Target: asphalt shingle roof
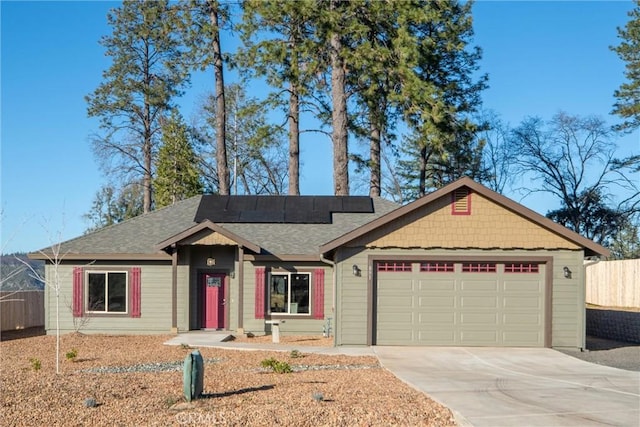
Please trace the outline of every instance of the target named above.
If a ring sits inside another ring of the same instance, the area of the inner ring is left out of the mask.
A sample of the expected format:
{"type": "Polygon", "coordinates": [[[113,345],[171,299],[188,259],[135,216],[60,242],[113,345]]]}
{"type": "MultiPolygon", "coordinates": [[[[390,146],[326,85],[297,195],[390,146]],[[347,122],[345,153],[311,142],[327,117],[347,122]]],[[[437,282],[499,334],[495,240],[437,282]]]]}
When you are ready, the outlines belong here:
{"type": "MultiPolygon", "coordinates": [[[[77,255],[87,254],[98,255],[157,254],[157,244],[197,225],[195,218],[202,196],[196,196],[167,207],[145,214],[62,243],[59,253],[77,255]]],[[[318,255],[320,246],[399,207],[399,205],[381,198],[373,198],[374,213],[334,213],[332,224],[252,223],[215,223],[219,226],[261,247],[266,253],[282,255],[318,255]]]]}

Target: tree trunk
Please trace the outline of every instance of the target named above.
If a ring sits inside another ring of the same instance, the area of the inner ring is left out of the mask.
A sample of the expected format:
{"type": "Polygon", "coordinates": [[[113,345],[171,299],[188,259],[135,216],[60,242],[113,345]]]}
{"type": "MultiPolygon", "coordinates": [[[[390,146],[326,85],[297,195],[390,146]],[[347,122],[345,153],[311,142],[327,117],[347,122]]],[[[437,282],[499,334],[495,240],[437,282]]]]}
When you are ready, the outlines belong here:
{"type": "Polygon", "coordinates": [[[289,178],[288,195],[300,195],[299,180],[299,144],[300,140],[299,125],[299,91],[297,85],[291,82],[290,87],[289,112],[289,165],[288,170],[289,178]]]}
{"type": "Polygon", "coordinates": [[[381,132],[378,126],[374,124],[374,120],[372,119],[370,134],[370,196],[374,197],[375,196],[380,197],[381,193],[381,160],[380,156],[381,144],[381,132]]]}
{"type": "Polygon", "coordinates": [[[427,148],[423,146],[420,150],[419,173],[419,180],[418,197],[423,197],[426,192],[426,179],[427,157],[427,148]]]}
{"type": "Polygon", "coordinates": [[[213,1],[210,4],[210,16],[212,27],[212,46],[214,57],[215,92],[216,102],[216,154],[217,170],[219,186],[218,190],[221,195],[230,195],[230,181],[226,149],[226,115],[225,94],[223,72],[223,63],[221,51],[218,11],[217,2],[213,1]]]}
{"type": "Polygon", "coordinates": [[[342,44],[339,33],[333,33],[330,38],[331,50],[331,68],[332,118],[333,165],[334,191],[334,195],[349,195],[348,159],[347,101],[345,88],[346,80],[346,73],[344,61],[341,55],[342,44]]]}

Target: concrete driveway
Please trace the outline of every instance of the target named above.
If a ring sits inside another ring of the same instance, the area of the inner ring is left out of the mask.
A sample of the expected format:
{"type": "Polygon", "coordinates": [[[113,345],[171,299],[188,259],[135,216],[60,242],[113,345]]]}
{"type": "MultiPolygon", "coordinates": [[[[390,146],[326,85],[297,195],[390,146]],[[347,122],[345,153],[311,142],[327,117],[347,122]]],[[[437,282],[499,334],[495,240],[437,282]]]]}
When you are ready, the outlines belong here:
{"type": "Polygon", "coordinates": [[[498,427],[503,426],[594,426],[599,425],[640,426],[640,373],[597,365],[579,360],[551,349],[498,348],[396,347],[377,346],[374,350],[382,365],[402,380],[425,393],[454,411],[460,424],[465,425],[498,427]]]}

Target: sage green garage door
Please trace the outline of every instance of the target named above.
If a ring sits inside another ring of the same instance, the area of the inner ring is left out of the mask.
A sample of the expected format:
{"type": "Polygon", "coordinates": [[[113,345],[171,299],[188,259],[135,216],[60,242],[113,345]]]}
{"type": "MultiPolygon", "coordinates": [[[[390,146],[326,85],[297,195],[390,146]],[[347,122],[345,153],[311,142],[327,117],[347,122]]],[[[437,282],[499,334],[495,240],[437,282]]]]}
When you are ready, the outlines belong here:
{"type": "Polygon", "coordinates": [[[544,301],[545,283],[544,264],[521,262],[514,263],[494,262],[391,262],[376,262],[375,345],[501,346],[544,347],[544,301]]]}

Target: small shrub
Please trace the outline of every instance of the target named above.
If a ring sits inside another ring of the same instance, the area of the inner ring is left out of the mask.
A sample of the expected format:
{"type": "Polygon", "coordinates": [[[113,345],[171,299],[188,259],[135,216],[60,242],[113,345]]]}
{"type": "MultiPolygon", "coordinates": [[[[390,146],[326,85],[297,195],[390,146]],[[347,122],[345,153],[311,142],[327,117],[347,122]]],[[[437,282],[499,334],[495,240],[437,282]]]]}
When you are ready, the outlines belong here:
{"type": "Polygon", "coordinates": [[[187,344],[183,343],[180,344],[181,349],[186,350],[192,349],[191,348],[191,346],[187,344]]]}
{"type": "Polygon", "coordinates": [[[174,396],[176,395],[169,395],[165,397],[165,404],[167,407],[171,407],[179,402],[182,399],[179,397],[174,396]]]}
{"type": "Polygon", "coordinates": [[[302,353],[298,350],[297,349],[293,349],[292,351],[291,349],[290,356],[292,358],[299,358],[304,357],[302,353]]]}
{"type": "Polygon", "coordinates": [[[313,400],[317,402],[323,401],[324,399],[324,397],[322,393],[318,392],[314,392],[312,395],[313,400]]]}
{"type": "Polygon", "coordinates": [[[29,360],[31,364],[32,369],[35,371],[39,371],[41,368],[41,361],[37,358],[30,358],[29,360]]]}
{"type": "Polygon", "coordinates": [[[271,368],[275,372],[280,374],[293,372],[291,366],[286,362],[279,361],[272,357],[273,358],[266,359],[261,362],[261,366],[265,368],[271,368]]]}
{"type": "Polygon", "coordinates": [[[77,349],[71,349],[70,351],[66,352],[65,356],[68,361],[75,362],[75,361],[77,357],[78,353],[77,349]]]}
{"type": "Polygon", "coordinates": [[[95,399],[93,398],[86,398],[84,401],[84,403],[85,407],[90,408],[94,408],[98,406],[98,405],[95,399]]]}

